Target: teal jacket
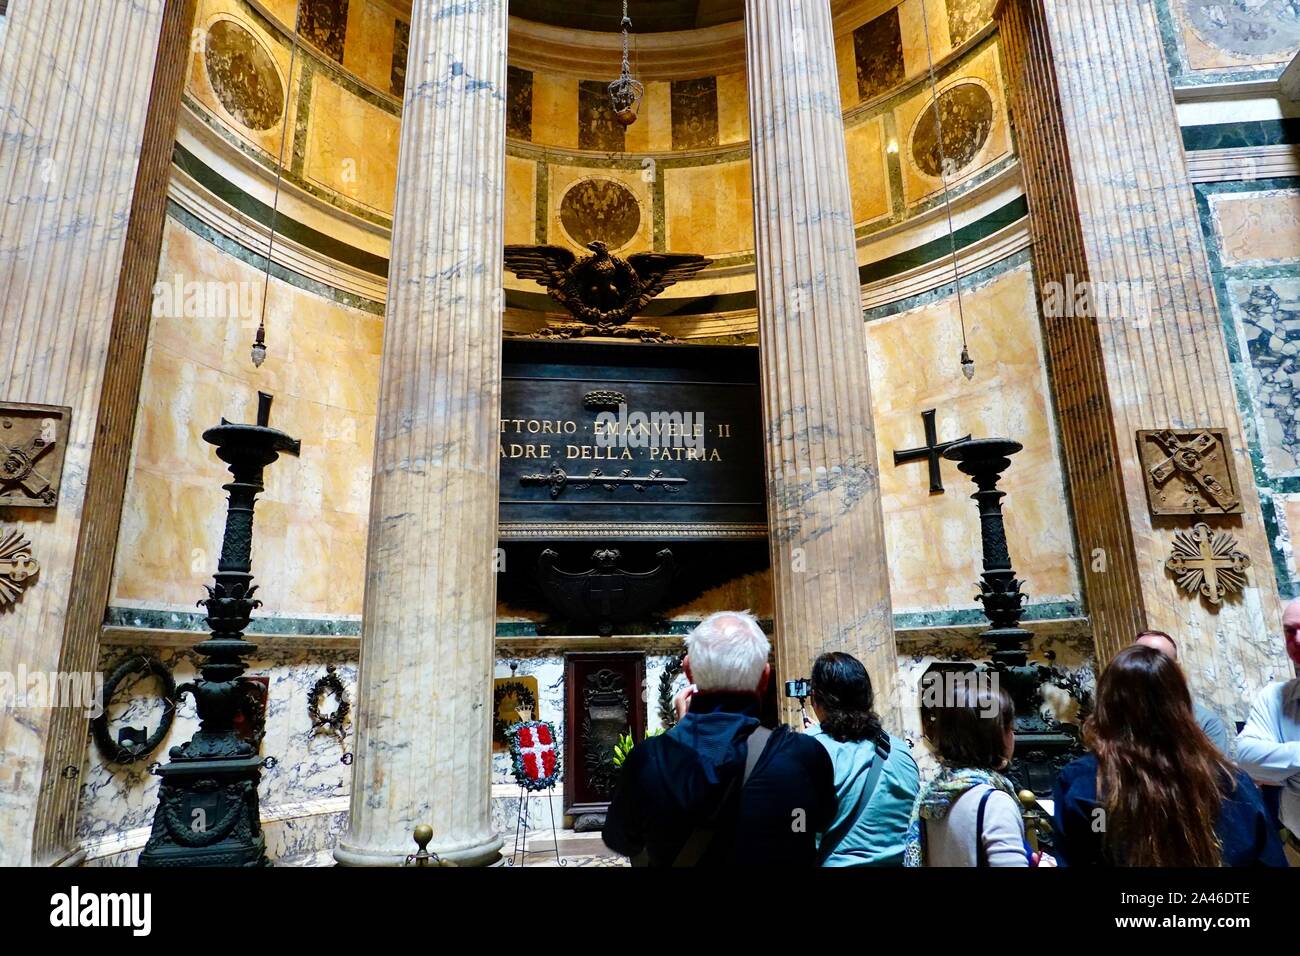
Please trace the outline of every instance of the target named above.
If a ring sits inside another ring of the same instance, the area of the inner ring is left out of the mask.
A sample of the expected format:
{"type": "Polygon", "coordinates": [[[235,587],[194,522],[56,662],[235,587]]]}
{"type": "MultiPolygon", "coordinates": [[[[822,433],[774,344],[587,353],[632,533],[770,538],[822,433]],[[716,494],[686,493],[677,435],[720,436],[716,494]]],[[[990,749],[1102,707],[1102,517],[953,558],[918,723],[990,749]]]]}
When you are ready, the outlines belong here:
{"type": "MultiPolygon", "coordinates": [[[[890,735],[891,750],[880,778],[867,806],[858,812],[857,819],[822,865],[829,867],[875,866],[902,866],[905,843],[912,809],[920,788],[919,770],[907,743],[890,735]]],[[[840,832],[842,822],[857,808],[876,753],[875,743],[871,741],[839,742],[822,732],[818,725],[805,732],[824,746],[832,759],[838,808],[827,832],[840,832]]]]}

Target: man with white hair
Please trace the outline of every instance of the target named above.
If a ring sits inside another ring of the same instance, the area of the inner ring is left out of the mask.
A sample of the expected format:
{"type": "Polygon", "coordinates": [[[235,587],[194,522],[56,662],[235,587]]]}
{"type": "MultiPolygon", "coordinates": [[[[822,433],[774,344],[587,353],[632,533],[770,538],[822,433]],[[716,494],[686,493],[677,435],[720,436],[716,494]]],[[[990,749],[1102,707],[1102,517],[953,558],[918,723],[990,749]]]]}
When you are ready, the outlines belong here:
{"type": "Polygon", "coordinates": [[[783,726],[771,731],[759,725],[760,703],[771,676],[770,643],[752,614],[722,611],[706,618],[691,632],[683,668],[691,685],[685,712],[671,731],[636,744],[627,757],[603,832],[605,844],[642,866],[817,865],[815,834],[828,828],[835,806],[834,771],[829,755],[816,741],[783,726]]]}
{"type": "MultiPolygon", "coordinates": [[[[1260,785],[1280,787],[1279,814],[1288,848],[1288,855],[1294,865],[1300,865],[1300,677],[1270,684],[1262,690],[1253,703],[1249,717],[1237,740],[1238,765],[1260,785]]],[[[1284,609],[1282,622],[1287,654],[1300,667],[1300,597],[1290,601],[1284,609]]]]}

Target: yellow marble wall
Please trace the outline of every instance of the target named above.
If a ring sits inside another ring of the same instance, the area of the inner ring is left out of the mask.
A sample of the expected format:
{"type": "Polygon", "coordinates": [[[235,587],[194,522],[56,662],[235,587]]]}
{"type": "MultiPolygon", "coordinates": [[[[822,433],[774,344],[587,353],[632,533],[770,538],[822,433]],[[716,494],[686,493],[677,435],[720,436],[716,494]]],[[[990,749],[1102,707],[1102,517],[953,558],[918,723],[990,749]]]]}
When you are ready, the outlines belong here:
{"type": "Polygon", "coordinates": [[[238,140],[258,148],[271,157],[279,156],[286,129],[292,131],[296,116],[298,100],[298,80],[301,76],[301,64],[295,67],[292,85],[289,80],[292,55],[290,49],[280,42],[280,35],[264,26],[256,17],[250,15],[246,6],[238,0],[198,0],[195,23],[195,42],[192,46],[187,95],[199,104],[221,127],[238,140]],[[252,130],[238,121],[222,104],[212,84],[206,65],[207,33],[222,20],[233,21],[251,33],[258,41],[264,52],[272,58],[277,68],[282,89],[292,86],[287,99],[287,115],[268,130],[252,130]]]}
{"type": "Polygon", "coordinates": [[[161,293],[152,326],[110,605],[191,610],[216,566],[223,524],[224,495],[219,488],[228,475],[200,434],[223,417],[236,421],[254,421],[258,389],[275,395],[272,423],[303,441],[301,459],[288,458],[267,471],[267,488],[257,509],[254,562],[268,614],[289,617],[358,615],[361,607],[369,490],[383,320],[272,279],[266,313],[270,351],[262,369],[252,367],[248,350],[262,305],[262,273],[169,220],[159,272],[161,293]],[[216,308],[209,291],[224,283],[230,308],[216,308]]]}
{"type": "Polygon", "coordinates": [[[891,203],[887,157],[888,140],[883,116],[876,116],[854,126],[847,127],[845,135],[853,203],[854,222],[857,226],[867,224],[890,215],[891,203]]]}
{"type": "Polygon", "coordinates": [[[692,251],[707,250],[712,256],[753,252],[753,194],[750,162],[743,161],[664,170],[666,235],[668,248],[692,251]]]}
{"type": "MultiPolygon", "coordinates": [[[[938,85],[938,96],[964,83],[976,83],[988,93],[993,103],[993,122],[982,147],[968,163],[958,168],[955,175],[948,178],[948,187],[959,186],[1011,153],[1011,138],[997,45],[991,45],[954,73],[944,78],[938,85]]],[[[896,109],[896,116],[902,162],[904,195],[908,205],[913,205],[944,190],[944,179],[930,175],[919,167],[913,157],[912,144],[920,123],[926,121],[933,123],[933,114],[927,109],[935,99],[927,85],[919,89],[896,109]]]]}
{"type": "Polygon", "coordinates": [[[925,461],[894,466],[893,450],[917,448],[926,443],[921,412],[935,407],[940,442],[966,436],[1010,436],[1025,444],[1004,479],[1006,521],[1016,567],[1033,604],[1079,600],[1075,550],[1066,501],[1039,330],[1032,269],[1026,263],[963,292],[970,351],[977,364],[976,377],[968,383],[957,366],[962,340],[955,299],[951,297],[867,324],[871,385],[894,607],[896,612],[977,607],[972,598],[979,573],[979,525],[970,481],[949,462],[941,463],[946,494],[931,496],[925,461]]]}
{"type": "Polygon", "coordinates": [[[303,175],[308,180],[387,217],[391,217],[395,190],[400,118],[358,97],[319,72],[313,79],[309,127],[303,175]]]}
{"type": "MultiPolygon", "coordinates": [[[[384,94],[391,91],[392,63],[396,31],[396,15],[390,5],[369,0],[350,0],[343,64],[344,68],[384,94]]],[[[409,18],[409,9],[405,16],[409,18]]]]}
{"type": "Polygon", "coordinates": [[[1224,194],[1212,196],[1210,202],[1217,221],[1223,261],[1226,266],[1235,266],[1300,259],[1300,200],[1294,190],[1269,190],[1239,194],[1224,194]]]}

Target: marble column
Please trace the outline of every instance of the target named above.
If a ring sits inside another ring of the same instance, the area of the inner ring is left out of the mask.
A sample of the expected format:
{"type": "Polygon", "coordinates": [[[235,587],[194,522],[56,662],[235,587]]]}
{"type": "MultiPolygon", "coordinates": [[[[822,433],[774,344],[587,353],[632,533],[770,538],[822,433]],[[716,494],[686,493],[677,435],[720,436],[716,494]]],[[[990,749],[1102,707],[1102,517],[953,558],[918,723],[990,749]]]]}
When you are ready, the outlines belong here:
{"type": "MultiPolygon", "coordinates": [[[[897,666],[851,200],[830,0],[746,0],[746,29],[751,125],[759,321],[775,610],[777,679],[806,676],[816,655],[829,650],[848,651],[864,662],[874,682],[880,712],[890,726],[897,728],[897,666]]],[[[794,724],[797,710],[786,700],[784,718],[794,724]]]]}
{"type": "Polygon", "coordinates": [[[1195,691],[1232,726],[1262,683],[1290,675],[1280,635],[1279,597],[1248,446],[1234,393],[1232,371],[1185,156],[1154,3],[1105,0],[1002,0],[998,15],[1035,239],[1035,271],[1043,289],[1049,281],[1123,291],[1143,308],[1102,309],[1097,316],[1047,317],[1044,332],[1069,475],[1089,612],[1102,662],[1128,644],[1141,626],[1174,634],[1195,691]],[[1179,590],[1164,566],[1175,534],[1201,517],[1151,519],[1136,442],[1137,429],[1224,428],[1244,510],[1242,515],[1204,518],[1218,530],[1231,532],[1254,561],[1242,598],[1215,607],[1179,590]]]}
{"type": "MultiPolygon", "coordinates": [[[[10,675],[94,670],[97,628],[68,643],[67,630],[75,564],[81,554],[90,462],[99,440],[106,366],[147,117],[166,0],[45,0],[9,4],[0,56],[0,350],[0,401],[71,406],[71,426],[58,505],[56,510],[3,509],[0,529],[18,529],[31,541],[42,571],[14,606],[0,615],[0,672],[10,675]]],[[[16,706],[6,700],[0,720],[0,865],[48,864],[75,860],[71,845],[77,778],[85,752],[84,708],[16,706]],[[75,745],[66,756],[51,758],[55,729],[71,714],[75,745]]],[[[100,556],[111,561],[111,542],[100,556]]]]}
{"type": "Polygon", "coordinates": [[[495,577],[502,310],[507,0],[452,4],[438,0],[415,0],[412,16],[376,437],[349,829],[336,850],[336,860],[347,865],[399,865],[415,849],[411,831],[424,822],[435,830],[430,850],[463,866],[493,862],[502,841],[490,824],[490,744],[495,615],[495,577]]]}

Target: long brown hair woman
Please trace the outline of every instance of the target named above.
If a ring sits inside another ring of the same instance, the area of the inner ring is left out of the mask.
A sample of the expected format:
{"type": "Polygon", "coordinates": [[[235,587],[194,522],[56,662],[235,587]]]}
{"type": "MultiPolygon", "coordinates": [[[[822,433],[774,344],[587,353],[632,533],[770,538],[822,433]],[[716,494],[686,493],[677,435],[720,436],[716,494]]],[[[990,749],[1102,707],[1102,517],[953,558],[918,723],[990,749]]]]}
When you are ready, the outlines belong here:
{"type": "Polygon", "coordinates": [[[1256,786],[1223,757],[1195,720],[1188,684],[1179,666],[1162,652],[1146,646],[1131,646],[1117,655],[1099,678],[1094,715],[1086,722],[1083,735],[1091,753],[1065,767],[1054,791],[1056,843],[1063,865],[1096,865],[1190,867],[1286,865],[1277,834],[1271,829],[1256,786]]]}

